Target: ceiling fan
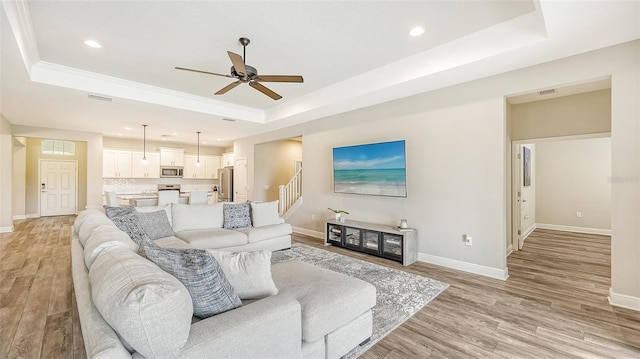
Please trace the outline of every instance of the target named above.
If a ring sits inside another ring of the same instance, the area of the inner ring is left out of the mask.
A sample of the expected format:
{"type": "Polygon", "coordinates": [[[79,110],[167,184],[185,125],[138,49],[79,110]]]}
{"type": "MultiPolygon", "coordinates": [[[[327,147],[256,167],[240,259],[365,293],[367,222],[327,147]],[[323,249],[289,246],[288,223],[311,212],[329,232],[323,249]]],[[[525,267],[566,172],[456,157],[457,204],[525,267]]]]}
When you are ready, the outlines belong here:
{"type": "Polygon", "coordinates": [[[242,83],[249,83],[250,86],[275,100],[281,99],[281,96],[263,85],[259,82],[284,82],[303,83],[303,77],[296,75],[259,75],[256,68],[246,64],[246,47],[250,42],[249,38],[241,37],[239,41],[243,46],[243,57],[230,51],[227,51],[233,65],[230,70],[230,75],[222,74],[199,70],[180,67],[175,67],[175,69],[195,72],[237,79],[238,80],[226,86],[215,93],[215,95],[221,95],[236,87],[242,83]]]}

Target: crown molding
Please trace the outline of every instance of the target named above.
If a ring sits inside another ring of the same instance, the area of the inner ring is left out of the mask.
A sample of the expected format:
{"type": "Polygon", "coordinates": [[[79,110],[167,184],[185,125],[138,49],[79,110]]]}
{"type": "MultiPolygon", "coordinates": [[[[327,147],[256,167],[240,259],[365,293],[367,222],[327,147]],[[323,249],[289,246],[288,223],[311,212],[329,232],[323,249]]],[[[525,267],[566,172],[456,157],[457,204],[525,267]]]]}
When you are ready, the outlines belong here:
{"type": "Polygon", "coordinates": [[[31,80],[35,82],[79,90],[97,94],[143,102],[218,116],[226,118],[230,118],[258,123],[265,123],[264,111],[246,106],[238,105],[193,95],[105,75],[56,64],[43,61],[39,61],[32,67],[31,80]]]}
{"type": "Polygon", "coordinates": [[[11,27],[27,71],[31,76],[32,66],[39,62],[40,60],[36,39],[28,7],[25,1],[2,1],[2,5],[11,27]]]}

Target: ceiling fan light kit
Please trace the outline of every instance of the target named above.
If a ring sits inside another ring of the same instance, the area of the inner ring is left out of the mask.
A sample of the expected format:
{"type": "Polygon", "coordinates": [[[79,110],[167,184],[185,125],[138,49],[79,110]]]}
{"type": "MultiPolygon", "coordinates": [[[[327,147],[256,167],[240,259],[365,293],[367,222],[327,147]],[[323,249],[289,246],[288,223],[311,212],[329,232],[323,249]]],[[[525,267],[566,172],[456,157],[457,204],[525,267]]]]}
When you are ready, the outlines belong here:
{"type": "Polygon", "coordinates": [[[237,80],[217,91],[214,95],[222,95],[234,88],[243,83],[249,83],[250,86],[277,101],[283,97],[260,83],[261,82],[280,82],[303,83],[303,77],[298,75],[265,75],[259,76],[256,68],[246,64],[246,47],[250,42],[249,38],[241,37],[239,40],[243,47],[243,57],[230,51],[227,52],[232,64],[229,75],[199,70],[180,67],[174,69],[195,72],[224,77],[233,78],[237,80]]]}

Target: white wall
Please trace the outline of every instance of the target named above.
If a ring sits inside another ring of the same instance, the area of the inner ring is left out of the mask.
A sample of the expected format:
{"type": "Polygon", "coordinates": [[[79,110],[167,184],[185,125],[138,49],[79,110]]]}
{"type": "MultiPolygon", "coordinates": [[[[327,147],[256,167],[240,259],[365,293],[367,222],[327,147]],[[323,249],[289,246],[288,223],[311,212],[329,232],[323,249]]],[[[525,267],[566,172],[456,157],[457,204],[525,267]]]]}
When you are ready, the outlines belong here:
{"type": "Polygon", "coordinates": [[[611,229],[611,138],[597,138],[563,141],[541,142],[537,144],[537,166],[536,179],[538,184],[537,197],[537,219],[538,223],[547,227],[562,226],[601,230],[605,233],[611,229]],[[576,212],[581,212],[582,217],[578,218],[576,212]]]}
{"type": "Polygon", "coordinates": [[[305,201],[294,219],[296,226],[315,231],[321,230],[323,220],[329,216],[325,204],[331,203],[354,212],[353,218],[391,223],[402,217],[408,218],[411,224],[419,229],[421,259],[445,258],[442,264],[479,272],[488,267],[499,272],[505,269],[508,196],[511,186],[506,169],[509,161],[505,120],[507,111],[503,100],[507,95],[611,76],[612,200],[612,301],[619,303],[626,298],[640,307],[640,216],[640,129],[638,125],[640,116],[640,40],[595,51],[384,104],[241,140],[234,143],[234,153],[248,158],[249,187],[253,186],[254,144],[303,135],[304,187],[305,201]],[[372,197],[341,197],[330,193],[330,150],[332,146],[392,138],[407,138],[409,196],[406,200],[372,197]],[[462,248],[459,236],[466,232],[474,236],[474,246],[462,248]],[[325,194],[318,197],[321,202],[308,201],[307,196],[314,192],[325,194]],[[334,139],[323,131],[339,137],[334,139]],[[479,188],[479,184],[487,184],[486,188],[479,188]]]}

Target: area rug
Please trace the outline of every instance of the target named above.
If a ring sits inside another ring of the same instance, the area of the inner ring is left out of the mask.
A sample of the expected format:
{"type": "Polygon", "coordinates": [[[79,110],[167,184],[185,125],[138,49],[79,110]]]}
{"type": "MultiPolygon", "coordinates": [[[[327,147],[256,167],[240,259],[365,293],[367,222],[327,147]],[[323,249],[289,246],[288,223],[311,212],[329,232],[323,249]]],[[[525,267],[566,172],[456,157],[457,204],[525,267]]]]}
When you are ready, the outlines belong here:
{"type": "Polygon", "coordinates": [[[373,334],[370,341],[355,348],[343,358],[356,358],[418,311],[448,287],[448,284],[417,275],[316,248],[301,244],[295,243],[290,250],[279,251],[272,253],[272,262],[274,263],[298,260],[316,265],[320,267],[361,279],[372,284],[376,287],[377,303],[373,310],[373,334]]]}

